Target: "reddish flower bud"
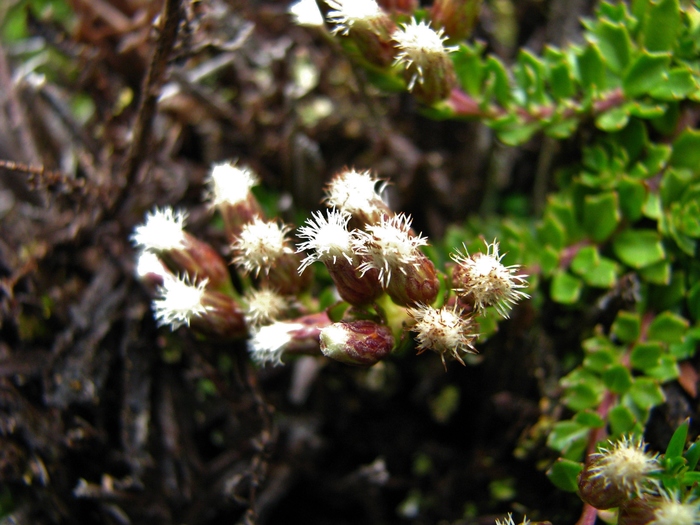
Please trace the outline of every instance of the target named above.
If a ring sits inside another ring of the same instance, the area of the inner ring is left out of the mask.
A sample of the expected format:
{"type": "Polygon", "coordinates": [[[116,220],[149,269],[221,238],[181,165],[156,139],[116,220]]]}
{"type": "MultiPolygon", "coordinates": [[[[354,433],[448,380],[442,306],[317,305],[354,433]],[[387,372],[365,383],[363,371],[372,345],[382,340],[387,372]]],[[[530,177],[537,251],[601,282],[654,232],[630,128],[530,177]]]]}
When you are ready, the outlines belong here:
{"type": "Polygon", "coordinates": [[[625,501],[620,505],[617,524],[622,525],[695,525],[700,522],[700,502],[692,497],[682,498],[679,493],[662,491],[660,495],[647,495],[641,498],[636,498],[625,501]]]}
{"type": "Polygon", "coordinates": [[[386,289],[387,294],[391,297],[392,301],[397,304],[403,306],[415,306],[419,304],[430,304],[436,300],[440,285],[433,262],[421,253],[416,259],[413,265],[406,266],[403,271],[394,273],[394,274],[386,289]]]}
{"type": "Polygon", "coordinates": [[[393,348],[394,344],[394,338],[388,326],[380,325],[368,319],[348,322],[337,322],[323,329],[320,335],[320,348],[324,355],[346,364],[362,366],[370,366],[387,357],[393,348]]]}
{"type": "Polygon", "coordinates": [[[341,298],[347,302],[354,306],[361,306],[373,303],[382,295],[383,291],[378,278],[379,272],[375,269],[371,269],[365,272],[358,270],[356,264],[353,264],[344,259],[338,259],[335,263],[331,262],[326,263],[327,268],[341,298]]]}
{"type": "Polygon", "coordinates": [[[471,33],[479,15],[482,0],[435,0],[431,9],[431,20],[436,27],[444,30],[445,34],[453,41],[460,41],[466,39],[471,33]]]}

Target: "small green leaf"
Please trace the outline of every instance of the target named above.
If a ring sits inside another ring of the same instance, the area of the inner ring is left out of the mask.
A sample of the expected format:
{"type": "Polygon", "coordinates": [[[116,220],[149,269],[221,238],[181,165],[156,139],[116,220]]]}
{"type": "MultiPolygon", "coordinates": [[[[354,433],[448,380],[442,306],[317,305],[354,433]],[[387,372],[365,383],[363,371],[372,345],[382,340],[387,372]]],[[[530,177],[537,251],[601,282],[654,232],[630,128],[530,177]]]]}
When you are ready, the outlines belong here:
{"type": "Polygon", "coordinates": [[[585,443],[590,429],[582,424],[571,420],[566,421],[558,421],[553,427],[547,439],[547,445],[551,448],[558,451],[563,452],[575,446],[577,442],[583,441],[585,443]]]}
{"type": "Polygon", "coordinates": [[[648,93],[660,83],[664,81],[664,76],[669,66],[671,58],[670,54],[666,53],[650,53],[643,50],[636,58],[631,65],[623,80],[623,90],[626,96],[631,98],[635,98],[648,93]]]}
{"type": "Polygon", "coordinates": [[[660,357],[658,366],[646,370],[646,375],[657,380],[661,383],[665,383],[677,379],[680,375],[680,371],[677,362],[677,358],[673,355],[665,354],[660,357]]]}
{"type": "Polygon", "coordinates": [[[641,319],[639,313],[621,310],[618,314],[611,328],[612,333],[623,343],[630,343],[636,341],[639,337],[641,330],[641,319]]]}
{"type": "Polygon", "coordinates": [[[624,128],[629,121],[630,112],[628,106],[620,106],[611,109],[597,116],[595,122],[596,126],[603,131],[612,132],[618,131],[624,128]]]}
{"type": "Polygon", "coordinates": [[[681,8],[678,0],[659,0],[650,2],[649,10],[647,12],[644,27],[644,46],[650,51],[668,51],[672,49],[682,28],[681,15],[681,8]]]}
{"type": "Polygon", "coordinates": [[[578,411],[597,406],[601,400],[601,395],[590,385],[584,383],[573,385],[567,388],[562,399],[563,403],[574,411],[578,411]]]}
{"type": "Polygon", "coordinates": [[[563,304],[573,304],[577,302],[580,296],[583,285],[582,281],[569,273],[562,271],[555,273],[552,283],[550,293],[553,300],[563,304]]]}
{"type": "Polygon", "coordinates": [[[674,68],[667,73],[665,81],[655,87],[650,91],[650,95],[655,98],[668,101],[675,100],[681,100],[685,98],[692,92],[696,91],[698,86],[690,70],[683,68],[674,68]]]}
{"type": "Polygon", "coordinates": [[[660,343],[650,342],[642,342],[636,344],[633,349],[630,358],[630,362],[633,367],[639,370],[645,371],[659,365],[659,360],[663,352],[663,348],[660,343]]]}
{"type": "Polygon", "coordinates": [[[610,424],[612,435],[621,435],[631,432],[637,422],[635,417],[629,409],[622,405],[617,405],[610,410],[608,414],[608,420],[610,424]]]}
{"type": "Polygon", "coordinates": [[[579,72],[582,86],[588,95],[589,94],[604,90],[606,87],[605,65],[598,46],[594,44],[589,44],[585,49],[583,53],[577,57],[579,72]]]}
{"type": "Polygon", "coordinates": [[[633,402],[639,407],[643,409],[650,409],[661,404],[665,401],[665,396],[662,389],[656,381],[652,379],[643,377],[639,377],[634,380],[633,384],[628,393],[633,402]]]}
{"type": "Polygon", "coordinates": [[[691,315],[694,319],[696,321],[700,320],[700,282],[696,282],[689,290],[687,296],[687,303],[689,311],[691,315]]]}
{"type": "Polygon", "coordinates": [[[590,428],[602,428],[606,424],[604,419],[597,413],[592,410],[588,409],[579,412],[574,416],[574,420],[590,428]]]}
{"type": "Polygon", "coordinates": [[[547,245],[540,253],[540,263],[541,271],[544,276],[550,276],[559,265],[559,251],[555,250],[552,246],[547,245]]]}
{"type": "Polygon", "coordinates": [[[601,257],[598,266],[594,268],[582,276],[588,286],[600,288],[609,288],[613,287],[617,279],[618,273],[618,265],[612,260],[605,257],[601,257]]]}
{"type": "Polygon", "coordinates": [[[549,245],[558,250],[562,249],[566,240],[566,231],[559,219],[550,213],[547,213],[543,219],[542,223],[537,227],[538,239],[545,245],[549,245]]]}
{"type": "Polygon", "coordinates": [[[596,246],[583,246],[578,252],[571,262],[571,270],[578,275],[582,275],[595,269],[600,262],[600,257],[596,246]]]}
{"type": "Polygon", "coordinates": [[[674,142],[671,157],[669,163],[676,168],[685,168],[697,174],[700,170],[700,130],[685,129],[674,142]]]}
{"type": "Polygon", "coordinates": [[[638,269],[643,268],[663,260],[665,256],[665,252],[659,236],[655,231],[649,230],[625,230],[616,236],[613,242],[613,249],[617,257],[624,263],[633,268],[638,269]]]}
{"type": "Polygon", "coordinates": [[[569,492],[576,492],[578,489],[578,477],[583,468],[581,463],[573,461],[567,459],[559,458],[550,468],[547,472],[547,476],[554,485],[561,490],[569,492]]]}
{"type": "Polygon", "coordinates": [[[689,325],[688,321],[682,317],[672,312],[667,311],[658,315],[652,322],[649,327],[647,338],[651,341],[658,341],[670,344],[682,342],[689,325]]]}
{"type": "Polygon", "coordinates": [[[512,99],[509,76],[505,67],[501,61],[491,55],[486,59],[485,66],[485,70],[487,78],[486,84],[495,97],[498,103],[504,107],[508,107],[512,99]]]}
{"type": "Polygon", "coordinates": [[[622,365],[613,365],[603,372],[602,377],[605,384],[611,392],[618,394],[623,394],[629,390],[633,382],[632,377],[628,369],[622,365]]]}
{"type": "Polygon", "coordinates": [[[626,68],[629,62],[632,48],[632,43],[626,27],[621,23],[614,23],[608,20],[604,19],[597,24],[595,31],[595,36],[602,55],[605,60],[607,65],[613,73],[620,74],[626,68]]]}
{"type": "Polygon", "coordinates": [[[689,425],[689,419],[686,419],[675,431],[667,447],[664,457],[667,460],[675,458],[680,458],[684,451],[688,433],[689,425]]]}
{"type": "Polygon", "coordinates": [[[595,241],[600,242],[604,240],[616,230],[620,220],[620,216],[618,202],[618,196],[616,192],[607,192],[596,195],[589,195],[585,197],[583,208],[583,221],[584,227],[589,236],[595,241]]]}
{"type": "Polygon", "coordinates": [[[482,83],[484,75],[484,67],[481,55],[483,52],[483,44],[471,46],[463,44],[462,43],[452,57],[455,68],[455,72],[463,89],[472,96],[479,98],[482,94],[482,83]]]}
{"type": "Polygon", "coordinates": [[[545,48],[545,57],[549,64],[549,80],[552,96],[558,100],[571,98],[575,94],[576,90],[570,65],[565,55],[559,51],[551,47],[545,48]]]}
{"type": "Polygon", "coordinates": [[[647,188],[645,184],[624,174],[620,179],[618,185],[619,202],[621,211],[626,218],[633,222],[641,218],[643,206],[647,195],[647,188]]]}
{"type": "Polygon", "coordinates": [[[584,357],[583,365],[586,369],[594,372],[601,373],[616,361],[615,352],[611,349],[600,349],[589,353],[584,357]]]}
{"type": "Polygon", "coordinates": [[[671,280],[671,264],[667,261],[662,261],[648,266],[639,270],[640,276],[647,282],[658,285],[667,285],[671,280]]]}
{"type": "Polygon", "coordinates": [[[700,459],[700,441],[695,441],[688,449],[684,456],[688,463],[688,469],[691,471],[695,469],[700,459]]]}

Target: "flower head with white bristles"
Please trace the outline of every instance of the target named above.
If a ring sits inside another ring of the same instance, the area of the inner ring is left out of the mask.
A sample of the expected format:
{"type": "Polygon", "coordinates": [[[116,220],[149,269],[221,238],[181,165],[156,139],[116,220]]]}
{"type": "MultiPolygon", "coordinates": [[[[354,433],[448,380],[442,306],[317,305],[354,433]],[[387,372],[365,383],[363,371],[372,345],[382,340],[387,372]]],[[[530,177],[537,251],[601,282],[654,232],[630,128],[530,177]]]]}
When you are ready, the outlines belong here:
{"type": "Polygon", "coordinates": [[[365,231],[356,231],[354,245],[356,254],[362,258],[363,262],[358,268],[363,274],[372,268],[379,271],[379,280],[384,288],[388,286],[393,272],[399,271],[405,274],[407,266],[416,264],[422,253],[418,248],[427,245],[427,238],[411,233],[411,217],[402,213],[389,218],[383,218],[379,224],[367,225],[365,231]]]}
{"type": "Polygon", "coordinates": [[[417,333],[416,338],[418,345],[419,354],[428,349],[440,354],[444,366],[446,354],[464,365],[462,354],[470,353],[475,354],[477,352],[473,345],[477,336],[472,318],[462,316],[462,311],[457,307],[450,308],[444,307],[437,309],[427,305],[419,305],[418,307],[409,309],[408,313],[416,322],[410,330],[417,333]]]}
{"type": "Polygon", "coordinates": [[[248,196],[252,187],[256,186],[259,182],[259,178],[250,168],[237,166],[237,162],[225,162],[213,165],[206,182],[207,182],[206,198],[209,202],[211,207],[216,207],[222,204],[236,204],[245,200],[248,196]]]}
{"type": "Polygon", "coordinates": [[[205,279],[195,284],[187,276],[182,277],[166,275],[163,280],[163,285],[158,288],[156,298],[153,302],[154,314],[159,325],[170,325],[173,331],[183,325],[190,326],[191,317],[205,315],[209,309],[203,304],[203,298],[208,280],[205,279]]]}
{"type": "Polygon", "coordinates": [[[156,208],[151,212],[147,214],[144,223],[136,227],[131,237],[134,244],[146,250],[156,252],[183,248],[185,245],[185,234],[184,227],[187,216],[187,212],[182,210],[175,211],[172,207],[165,207],[161,209],[156,208]]]}
{"type": "Polygon", "coordinates": [[[288,307],[288,303],[285,298],[270,288],[252,289],[244,295],[244,301],[246,305],[245,312],[245,317],[247,322],[250,326],[257,327],[273,322],[281,316],[288,307]]]}
{"type": "Polygon", "coordinates": [[[655,487],[657,481],[653,480],[649,486],[650,481],[649,474],[660,469],[657,454],[650,454],[645,451],[646,446],[641,437],[625,436],[616,442],[610,442],[610,448],[600,448],[599,452],[591,456],[591,462],[587,468],[590,472],[592,480],[598,478],[604,482],[606,487],[612,486],[622,490],[631,495],[640,495],[655,487]]]}
{"type": "Polygon", "coordinates": [[[520,275],[516,273],[520,265],[504,266],[501,261],[505,254],[499,254],[499,244],[495,241],[490,244],[486,243],[487,253],[476,253],[470,256],[465,248],[465,253],[456,252],[450,256],[457,264],[453,272],[453,286],[458,295],[465,297],[471,300],[478,311],[482,311],[489,306],[493,306],[502,317],[507,318],[511,307],[520,300],[530,297],[522,289],[527,287],[526,275],[520,275]]]}
{"type": "Polygon", "coordinates": [[[392,37],[399,51],[395,59],[395,64],[400,64],[406,69],[414,68],[413,74],[409,83],[409,90],[412,90],[416,82],[423,83],[426,70],[435,64],[448,60],[448,54],[458,48],[444,45],[446,38],[442,29],[436,31],[431,28],[429,24],[423,21],[418,23],[415,18],[404,24],[393,33],[392,37]]]}
{"type": "Polygon", "coordinates": [[[353,263],[353,236],[348,230],[348,223],[351,216],[347,213],[333,209],[326,212],[326,217],[320,212],[312,212],[312,218],[306,220],[306,225],[298,228],[298,238],[307,239],[305,242],[298,244],[297,252],[307,251],[311,252],[302,262],[299,268],[299,273],[303,272],[309,265],[318,260],[336,262],[337,258],[344,257],[349,263],[353,263]]]}
{"type": "Polygon", "coordinates": [[[294,253],[288,242],[286,235],[291,230],[287,225],[281,225],[275,221],[266,221],[258,217],[250,223],[246,224],[233,243],[232,248],[235,254],[233,262],[246,273],[252,273],[257,277],[261,270],[268,273],[275,260],[285,254],[294,253]]]}
{"type": "MultiPolygon", "coordinates": [[[[495,525],[515,525],[514,521],[512,517],[512,514],[509,513],[507,517],[502,521],[500,519],[496,519],[495,521],[495,525]]],[[[524,517],[522,522],[518,525],[529,525],[530,521],[525,517],[524,517]]]]}
{"type": "Polygon", "coordinates": [[[332,8],[327,15],[329,21],[336,25],[333,30],[334,34],[341,33],[339,34],[348,35],[350,30],[355,26],[362,25],[366,27],[370,26],[376,21],[386,16],[379,5],[375,0],[326,0],[326,4],[332,8]]]}
{"type": "Polygon", "coordinates": [[[654,512],[652,521],[648,522],[651,525],[696,525],[700,524],[700,502],[696,499],[691,497],[683,500],[678,493],[672,492],[662,491],[662,500],[658,505],[654,512]]]}
{"type": "Polygon", "coordinates": [[[260,327],[248,342],[248,350],[252,359],[261,366],[271,362],[274,366],[283,364],[281,358],[286,346],[292,341],[294,332],[304,328],[304,324],[278,321],[270,325],[260,327]]]}
{"type": "Polygon", "coordinates": [[[324,24],[323,16],[315,0],[299,0],[289,6],[288,11],[292,16],[297,25],[313,27],[322,27],[324,24]]]}
{"type": "Polygon", "coordinates": [[[381,195],[387,183],[372,176],[370,171],[345,170],[334,177],[327,186],[325,202],[329,206],[351,214],[376,208],[378,204],[384,205],[381,195]]]}

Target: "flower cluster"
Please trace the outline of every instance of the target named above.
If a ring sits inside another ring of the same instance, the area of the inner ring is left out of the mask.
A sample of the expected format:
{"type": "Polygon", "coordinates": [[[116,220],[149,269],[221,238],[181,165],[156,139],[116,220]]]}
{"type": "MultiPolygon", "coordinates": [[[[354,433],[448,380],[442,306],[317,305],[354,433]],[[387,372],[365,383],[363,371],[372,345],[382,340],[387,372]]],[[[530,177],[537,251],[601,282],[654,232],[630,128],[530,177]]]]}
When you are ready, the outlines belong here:
{"type": "MultiPolygon", "coordinates": [[[[393,65],[401,69],[408,88],[422,102],[430,104],[447,98],[456,83],[455,69],[449,56],[457,47],[444,45],[447,39],[442,28],[433,29],[430,22],[413,18],[406,22],[395,23],[391,13],[386,12],[376,0],[325,0],[328,10],[325,20],[329,27],[332,34],[352,40],[364,60],[376,67],[387,69],[393,65]]],[[[323,16],[314,1],[300,0],[290,6],[289,11],[298,24],[319,27],[325,22],[323,16]]],[[[455,25],[454,21],[446,23],[444,5],[433,12],[436,23],[446,27],[455,25]]]]}
{"type": "Polygon", "coordinates": [[[515,266],[503,267],[497,242],[488,244],[486,254],[453,254],[452,284],[438,301],[441,283],[449,282],[422,250],[429,244],[427,238],[413,229],[411,216],[391,210],[383,197],[387,182],[366,171],[344,169],[333,177],[325,189],[326,212],[317,211],[295,232],[299,242],[294,245],[291,226],[266,216],[252,191],[260,178],[249,168],[232,162],[213,165],[204,195],[211,209],[220,213],[229,242],[230,266],[215,248],[186,231],[187,213],[167,207],[153,210],[131,236],[142,252],[138,268],[144,280],[154,288],[153,310],[157,322],[175,329],[185,326],[202,335],[222,339],[247,339],[252,359],[261,364],[281,364],[284,356],[301,353],[323,355],[351,365],[369,366],[389,356],[405,331],[414,333],[418,354],[431,350],[439,355],[445,367],[448,359],[464,363],[464,355],[475,353],[479,318],[489,306],[505,318],[513,304],[525,297],[526,282],[515,266]],[[317,262],[324,264],[339,296],[347,305],[340,317],[314,307],[317,302],[309,297],[313,281],[312,265],[317,262]],[[234,286],[231,271],[237,272],[238,290],[234,286]]]}

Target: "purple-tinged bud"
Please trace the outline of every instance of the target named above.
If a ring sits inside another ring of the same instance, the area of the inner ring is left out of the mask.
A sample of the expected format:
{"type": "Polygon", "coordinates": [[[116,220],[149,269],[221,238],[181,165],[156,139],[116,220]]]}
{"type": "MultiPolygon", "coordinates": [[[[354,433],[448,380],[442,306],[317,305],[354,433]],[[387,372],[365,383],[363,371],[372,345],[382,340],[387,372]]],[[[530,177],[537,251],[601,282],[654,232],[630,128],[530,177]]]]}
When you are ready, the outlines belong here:
{"type": "Polygon", "coordinates": [[[396,12],[412,14],[419,8],[419,4],[418,0],[378,0],[379,5],[387,12],[392,13],[398,13],[396,12]]]}
{"type": "Polygon", "coordinates": [[[394,347],[394,338],[388,326],[380,325],[368,319],[348,322],[336,322],[322,330],[320,336],[320,348],[325,356],[349,365],[370,366],[375,364],[389,355],[394,347]]]}
{"type": "Polygon", "coordinates": [[[298,269],[303,259],[297,253],[284,253],[276,259],[267,272],[261,276],[261,284],[270,288],[277,290],[279,294],[287,296],[296,296],[309,289],[313,282],[313,271],[306,272],[302,274],[298,274],[298,269]]]}
{"type": "Polygon", "coordinates": [[[453,41],[460,41],[464,40],[470,36],[479,15],[482,0],[434,0],[430,13],[430,18],[434,25],[439,29],[443,29],[446,35],[453,41]]]}
{"type": "Polygon", "coordinates": [[[206,279],[210,288],[225,292],[229,292],[233,289],[227,265],[219,253],[207,243],[196,238],[185,231],[184,226],[187,214],[182,211],[174,212],[172,208],[166,207],[161,210],[156,208],[153,212],[147,215],[145,223],[135,228],[132,239],[137,246],[156,254],[170,271],[175,275],[184,274],[194,277],[200,281],[206,279]]]}
{"type": "Polygon", "coordinates": [[[395,59],[395,64],[403,66],[404,70],[404,76],[408,84],[408,88],[418,100],[426,104],[432,104],[448,97],[450,93],[457,83],[453,64],[449,56],[450,52],[454,51],[456,47],[446,47],[442,29],[436,31],[423,21],[419,22],[413,19],[394,32],[392,36],[399,51],[395,59]]]}
{"type": "Polygon", "coordinates": [[[384,293],[378,277],[380,272],[375,269],[370,269],[365,272],[358,270],[356,264],[352,264],[344,259],[338,259],[335,263],[327,261],[326,266],[340,296],[345,301],[354,306],[362,306],[373,303],[384,293]]]}
{"type": "Polygon", "coordinates": [[[386,289],[387,294],[389,295],[394,303],[403,306],[415,306],[419,304],[431,304],[437,297],[440,285],[433,262],[422,253],[416,256],[416,260],[413,264],[406,267],[400,272],[395,272],[386,289]]]}
{"type": "Polygon", "coordinates": [[[601,448],[599,452],[590,456],[589,461],[579,476],[578,482],[580,498],[594,507],[602,510],[616,507],[631,498],[647,493],[656,488],[655,480],[649,478],[649,474],[659,469],[657,456],[645,452],[645,445],[641,438],[623,437],[620,441],[611,443],[610,448],[601,448]]]}
{"type": "Polygon", "coordinates": [[[222,216],[227,234],[231,238],[239,235],[243,226],[264,215],[261,206],[250,190],[259,183],[259,178],[250,168],[237,166],[235,162],[226,162],[213,165],[207,180],[206,198],[209,202],[211,208],[218,209],[222,216]]]}
{"type": "Polygon", "coordinates": [[[620,505],[617,524],[622,525],[695,525],[700,523],[700,502],[692,496],[683,499],[678,493],[662,491],[660,496],[656,495],[645,495],[644,497],[627,500],[620,505]]]}
{"type": "Polygon", "coordinates": [[[327,14],[328,21],[334,25],[332,33],[346,36],[354,42],[365,60],[382,68],[389,66],[394,59],[395,49],[392,42],[391,35],[395,29],[395,25],[391,18],[381,8],[375,0],[326,0],[326,4],[332,8],[327,14]]]}

